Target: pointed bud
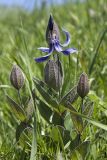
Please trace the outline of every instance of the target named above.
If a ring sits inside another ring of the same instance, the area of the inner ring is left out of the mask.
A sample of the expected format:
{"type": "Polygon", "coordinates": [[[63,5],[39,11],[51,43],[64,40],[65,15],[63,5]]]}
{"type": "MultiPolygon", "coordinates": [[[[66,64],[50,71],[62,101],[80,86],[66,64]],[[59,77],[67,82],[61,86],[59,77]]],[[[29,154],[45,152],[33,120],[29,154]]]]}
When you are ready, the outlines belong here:
{"type": "Polygon", "coordinates": [[[52,43],[52,40],[56,40],[54,39],[59,40],[59,29],[56,23],[55,23],[53,18],[51,14],[48,22],[48,25],[46,31],[46,40],[49,45],[52,43]]]}
{"type": "Polygon", "coordinates": [[[88,94],[89,90],[89,86],[88,77],[86,73],[82,73],[79,80],[77,88],[77,92],[80,97],[83,98],[88,94]]]}
{"type": "Polygon", "coordinates": [[[58,91],[62,84],[63,77],[62,76],[62,72],[61,63],[59,67],[58,66],[57,62],[56,62],[52,60],[48,60],[48,61],[45,67],[44,72],[45,83],[47,83],[47,85],[51,88],[52,88],[57,91],[58,91]]]}
{"type": "Polygon", "coordinates": [[[23,87],[25,79],[23,73],[19,67],[18,65],[13,65],[13,66],[10,76],[10,80],[12,85],[18,90],[23,87]]]}

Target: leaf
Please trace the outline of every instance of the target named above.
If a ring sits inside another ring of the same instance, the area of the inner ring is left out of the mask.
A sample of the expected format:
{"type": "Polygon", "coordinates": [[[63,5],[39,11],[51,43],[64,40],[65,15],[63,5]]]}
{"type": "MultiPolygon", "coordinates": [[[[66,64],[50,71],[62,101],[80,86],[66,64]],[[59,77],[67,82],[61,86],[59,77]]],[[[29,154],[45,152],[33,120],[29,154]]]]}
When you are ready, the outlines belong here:
{"type": "Polygon", "coordinates": [[[47,102],[53,107],[57,108],[58,107],[58,103],[57,100],[56,100],[47,92],[46,91],[44,88],[43,86],[42,88],[41,81],[38,80],[34,78],[33,80],[35,84],[37,89],[38,89],[39,92],[45,100],[47,102]]]}
{"type": "Polygon", "coordinates": [[[64,125],[64,120],[61,115],[60,115],[56,112],[55,111],[52,117],[52,124],[57,125],[65,126],[64,125]]]}
{"type": "Polygon", "coordinates": [[[36,116],[36,111],[34,107],[34,127],[33,132],[32,145],[31,149],[30,160],[36,160],[37,146],[37,129],[36,131],[37,127],[37,123],[36,116]]]}
{"type": "Polygon", "coordinates": [[[36,80],[46,91],[50,91],[50,93],[53,98],[57,98],[58,97],[58,93],[53,89],[52,88],[50,89],[47,84],[43,81],[40,80],[36,78],[33,79],[37,79],[36,80]]]}
{"type": "MultiPolygon", "coordinates": [[[[71,118],[76,129],[79,135],[82,131],[83,129],[83,122],[81,116],[77,115],[79,114],[75,115],[77,114],[72,114],[72,112],[70,112],[71,116],[71,118]]],[[[71,105],[70,104],[65,106],[68,107],[70,110],[71,111],[78,113],[75,108],[71,105]]]]}
{"type": "Polygon", "coordinates": [[[58,128],[60,132],[63,142],[64,146],[71,140],[70,133],[70,132],[63,127],[59,125],[58,128]]]}
{"type": "Polygon", "coordinates": [[[0,85],[0,88],[13,88],[11,86],[7,85],[0,85]]]}
{"type": "Polygon", "coordinates": [[[72,140],[70,145],[70,149],[72,153],[78,146],[81,142],[80,135],[78,133],[75,138],[75,139],[72,140]]]}
{"type": "Polygon", "coordinates": [[[23,122],[24,121],[26,120],[26,114],[22,107],[21,107],[12,99],[7,95],[8,102],[9,102],[12,109],[12,110],[18,119],[23,122]]]}
{"type": "Polygon", "coordinates": [[[22,145],[22,147],[27,149],[31,147],[32,135],[32,128],[28,127],[24,129],[19,138],[19,143],[21,147],[22,145]]]}
{"type": "Polygon", "coordinates": [[[101,123],[90,118],[84,115],[69,109],[68,107],[68,109],[72,114],[77,115],[83,118],[89,122],[90,123],[94,125],[107,131],[107,125],[101,123]]]}
{"type": "Polygon", "coordinates": [[[46,104],[41,100],[39,98],[39,102],[38,100],[39,104],[37,106],[40,113],[43,118],[49,123],[50,123],[50,118],[53,113],[52,111],[47,104],[46,104]]]}
{"type": "MultiPolygon", "coordinates": [[[[84,104],[84,107],[83,114],[87,116],[87,117],[91,117],[92,113],[93,113],[93,109],[94,107],[93,102],[89,102],[88,104],[84,104]]],[[[84,129],[88,123],[86,120],[84,123],[84,129]]]]}
{"type": "Polygon", "coordinates": [[[77,159],[80,160],[85,160],[86,159],[86,155],[87,155],[89,151],[89,147],[90,141],[84,141],[84,142],[80,144],[75,148],[71,154],[71,159],[74,160],[74,159],[77,160],[77,159]]]}
{"type": "Polygon", "coordinates": [[[60,104],[68,104],[68,103],[72,104],[78,97],[77,90],[77,86],[76,86],[73,88],[61,99],[60,104]]]}
{"type": "Polygon", "coordinates": [[[16,130],[16,141],[18,141],[20,137],[21,134],[25,129],[26,128],[28,127],[28,124],[24,122],[21,122],[20,125],[19,124],[16,130]]]}
{"type": "Polygon", "coordinates": [[[57,126],[53,126],[55,127],[52,127],[51,134],[52,139],[56,142],[59,142],[60,138],[59,140],[59,134],[57,126]]]}
{"type": "Polygon", "coordinates": [[[80,160],[80,157],[78,157],[78,154],[75,150],[71,155],[70,159],[71,158],[70,160],[80,160]]]}
{"type": "Polygon", "coordinates": [[[64,124],[65,128],[70,131],[73,129],[73,124],[70,113],[67,113],[66,117],[65,115],[64,124]]]}
{"type": "Polygon", "coordinates": [[[84,160],[84,159],[89,151],[89,147],[90,141],[85,141],[77,147],[76,150],[78,150],[78,151],[81,155],[83,159],[84,160]]]}
{"type": "Polygon", "coordinates": [[[84,107],[83,114],[88,116],[89,118],[92,114],[93,110],[93,102],[89,102],[85,104],[84,103],[84,107]]]}
{"type": "Polygon", "coordinates": [[[59,143],[64,153],[64,145],[63,141],[60,130],[59,131],[59,126],[54,126],[51,131],[51,136],[54,141],[59,143]]]}

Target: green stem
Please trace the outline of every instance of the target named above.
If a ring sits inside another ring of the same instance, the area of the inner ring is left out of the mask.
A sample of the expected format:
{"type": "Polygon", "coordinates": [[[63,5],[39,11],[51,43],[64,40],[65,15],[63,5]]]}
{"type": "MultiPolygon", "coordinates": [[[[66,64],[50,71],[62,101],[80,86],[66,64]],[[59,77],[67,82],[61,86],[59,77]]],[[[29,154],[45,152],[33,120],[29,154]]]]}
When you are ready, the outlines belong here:
{"type": "Polygon", "coordinates": [[[69,62],[69,67],[70,69],[71,60],[70,55],[68,56],[69,62]]]}
{"type": "Polygon", "coordinates": [[[82,98],[81,105],[81,115],[83,113],[84,107],[84,102],[83,104],[84,98],[82,98]]]}
{"type": "Polygon", "coordinates": [[[20,90],[18,90],[18,95],[21,107],[23,107],[22,101],[20,93],[20,90]]]}
{"type": "Polygon", "coordinates": [[[58,81],[59,87],[58,85],[59,97],[59,102],[61,97],[60,84],[60,77],[59,79],[60,75],[60,71],[59,66],[60,66],[59,62],[60,64],[59,59],[59,55],[57,53],[58,66],[58,81]]]}

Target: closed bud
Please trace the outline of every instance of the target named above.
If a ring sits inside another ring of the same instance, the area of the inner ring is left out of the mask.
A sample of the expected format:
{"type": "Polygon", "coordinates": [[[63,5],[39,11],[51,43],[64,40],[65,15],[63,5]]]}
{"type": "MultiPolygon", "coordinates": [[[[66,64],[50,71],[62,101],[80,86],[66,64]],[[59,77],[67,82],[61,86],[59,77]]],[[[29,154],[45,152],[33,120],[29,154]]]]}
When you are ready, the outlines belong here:
{"type": "Polygon", "coordinates": [[[49,45],[53,42],[52,41],[56,40],[54,39],[59,40],[59,29],[57,25],[54,21],[52,16],[51,14],[48,22],[48,25],[46,31],[46,40],[49,45]]]}
{"type": "Polygon", "coordinates": [[[23,73],[18,65],[13,65],[13,66],[10,76],[10,80],[12,85],[18,90],[23,87],[25,79],[23,73]]]}
{"type": "Polygon", "coordinates": [[[52,88],[57,91],[59,90],[62,85],[63,76],[62,73],[62,67],[60,62],[59,60],[60,65],[58,65],[58,63],[52,60],[48,60],[48,61],[45,67],[44,71],[44,75],[45,83],[47,83],[47,85],[51,88],[52,88]]]}
{"type": "Polygon", "coordinates": [[[80,97],[83,98],[88,94],[89,90],[89,86],[88,77],[86,73],[82,73],[79,80],[77,87],[77,92],[80,97]]]}

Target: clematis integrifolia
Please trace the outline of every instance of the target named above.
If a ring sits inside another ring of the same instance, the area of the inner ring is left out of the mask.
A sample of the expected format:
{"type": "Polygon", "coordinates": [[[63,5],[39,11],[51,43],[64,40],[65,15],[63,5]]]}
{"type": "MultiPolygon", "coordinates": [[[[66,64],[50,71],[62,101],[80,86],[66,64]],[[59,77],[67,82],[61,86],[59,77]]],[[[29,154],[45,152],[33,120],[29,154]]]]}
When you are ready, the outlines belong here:
{"type": "Polygon", "coordinates": [[[48,44],[49,48],[43,47],[37,48],[43,52],[48,53],[47,55],[37,58],[35,58],[35,61],[38,62],[43,62],[47,60],[54,51],[61,52],[65,55],[69,55],[76,52],[78,51],[74,48],[68,48],[64,50],[63,51],[62,47],[66,47],[70,42],[70,36],[69,32],[63,29],[62,31],[64,32],[66,36],[66,40],[64,44],[61,44],[59,38],[60,34],[59,33],[59,29],[57,25],[54,21],[52,16],[50,15],[46,32],[46,40],[48,44]]]}

